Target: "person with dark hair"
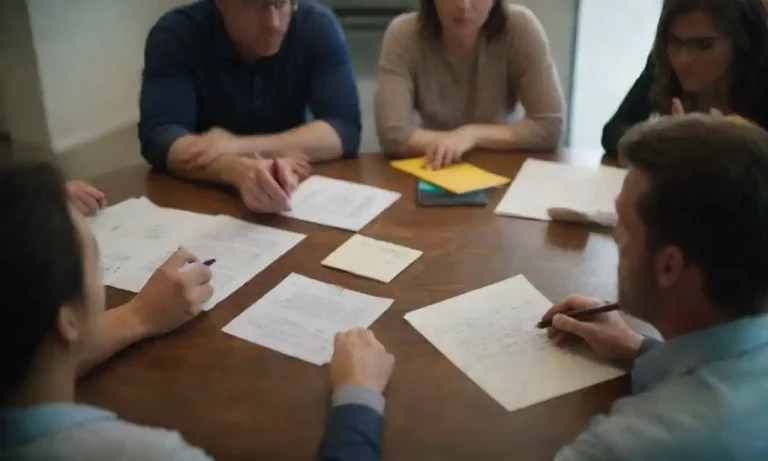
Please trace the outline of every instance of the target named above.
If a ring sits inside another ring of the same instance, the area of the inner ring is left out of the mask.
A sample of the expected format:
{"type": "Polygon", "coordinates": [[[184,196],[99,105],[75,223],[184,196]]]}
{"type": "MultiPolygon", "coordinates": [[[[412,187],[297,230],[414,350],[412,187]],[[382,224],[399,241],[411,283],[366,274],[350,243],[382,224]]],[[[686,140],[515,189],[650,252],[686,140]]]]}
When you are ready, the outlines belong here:
{"type": "MultiPolygon", "coordinates": [[[[184,249],[177,250],[151,277],[144,288],[128,304],[105,311],[105,290],[99,278],[97,244],[82,215],[68,203],[65,182],[56,169],[43,163],[0,167],[0,253],[4,258],[0,288],[4,301],[0,319],[0,460],[100,460],[117,458],[124,461],[167,460],[210,460],[203,451],[187,444],[176,432],[134,425],[105,410],[74,402],[76,378],[123,348],[141,339],[168,333],[195,317],[212,294],[210,270],[184,249]]],[[[337,335],[331,367],[334,405],[319,459],[357,461],[359,452],[381,451],[376,443],[384,405],[382,393],[389,379],[395,362],[369,330],[357,330],[337,335]]]]}
{"type": "Polygon", "coordinates": [[[548,334],[557,341],[580,336],[602,357],[635,362],[631,374],[632,395],[619,400],[606,415],[597,417],[585,432],[557,455],[556,461],[597,460],[768,460],[764,430],[768,425],[768,176],[768,132],[755,125],[720,116],[697,115],[666,117],[632,128],[619,143],[619,152],[629,163],[628,174],[616,204],[619,219],[613,233],[619,250],[618,299],[621,309],[654,325],[666,341],[655,341],[631,330],[617,312],[602,314],[591,321],[579,321],[562,314],[596,306],[602,301],[573,296],[552,307],[543,317],[554,322],[548,334]]]}
{"type": "Polygon", "coordinates": [[[735,114],[768,129],[768,16],[763,0],[665,0],[652,52],[643,71],[603,130],[602,145],[607,153],[616,155],[619,140],[628,129],[656,114],[664,115],[694,112],[735,114]]]}
{"type": "Polygon", "coordinates": [[[309,162],[355,156],[359,148],[362,125],[356,82],[344,34],[332,10],[312,0],[198,0],[167,12],[153,26],[147,38],[140,98],[139,135],[142,155],[156,169],[180,176],[230,185],[238,190],[246,206],[260,212],[283,212],[298,178],[308,175],[309,162]]]}
{"type": "Polygon", "coordinates": [[[530,10],[521,5],[507,4],[506,0],[421,0],[418,12],[401,15],[390,23],[385,34],[379,61],[375,105],[376,128],[380,143],[386,153],[396,157],[425,156],[427,166],[438,168],[457,161],[472,148],[551,151],[558,147],[563,131],[565,105],[561,87],[545,33],[539,21],[530,10]],[[525,109],[525,118],[515,122],[508,121],[519,104],[525,109]]]}

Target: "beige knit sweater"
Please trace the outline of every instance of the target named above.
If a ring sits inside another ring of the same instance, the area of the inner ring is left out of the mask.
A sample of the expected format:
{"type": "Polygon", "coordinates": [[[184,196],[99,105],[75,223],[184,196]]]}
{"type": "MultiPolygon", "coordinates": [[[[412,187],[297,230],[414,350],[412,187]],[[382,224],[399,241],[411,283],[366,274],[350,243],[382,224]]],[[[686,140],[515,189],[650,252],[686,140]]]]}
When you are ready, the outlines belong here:
{"type": "Polygon", "coordinates": [[[545,33],[539,21],[528,8],[518,5],[508,5],[508,29],[492,41],[482,35],[471,53],[458,59],[447,54],[439,41],[428,38],[421,33],[417,13],[402,14],[390,23],[384,37],[379,63],[375,104],[376,127],[380,143],[385,152],[405,153],[411,135],[418,128],[434,130],[451,130],[469,123],[495,124],[510,123],[516,150],[553,150],[558,146],[562,134],[565,109],[564,99],[545,33]],[[508,121],[520,103],[527,114],[522,120],[508,121]]]}

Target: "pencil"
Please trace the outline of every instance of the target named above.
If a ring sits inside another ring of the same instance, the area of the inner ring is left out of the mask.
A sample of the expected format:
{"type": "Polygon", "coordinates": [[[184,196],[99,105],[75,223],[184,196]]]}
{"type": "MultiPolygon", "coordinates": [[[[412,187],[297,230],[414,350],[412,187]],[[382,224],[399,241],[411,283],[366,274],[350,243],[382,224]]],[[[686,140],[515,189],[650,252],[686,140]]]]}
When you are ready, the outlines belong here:
{"type": "MultiPolygon", "coordinates": [[[[617,310],[620,308],[619,303],[611,303],[596,307],[574,311],[563,314],[577,320],[588,320],[597,315],[617,310]]],[[[543,320],[537,323],[536,327],[541,329],[552,327],[552,319],[547,320],[543,320]]]]}

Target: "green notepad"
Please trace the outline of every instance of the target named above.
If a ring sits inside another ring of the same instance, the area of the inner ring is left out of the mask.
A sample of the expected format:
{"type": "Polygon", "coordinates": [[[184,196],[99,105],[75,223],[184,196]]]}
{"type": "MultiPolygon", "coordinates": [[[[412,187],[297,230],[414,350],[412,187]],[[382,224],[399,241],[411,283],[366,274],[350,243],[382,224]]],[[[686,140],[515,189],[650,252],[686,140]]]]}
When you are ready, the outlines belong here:
{"type": "Polygon", "coordinates": [[[422,206],[459,206],[463,205],[482,206],[487,204],[487,194],[485,190],[471,192],[463,194],[456,194],[429,183],[422,180],[418,180],[417,185],[417,203],[422,206]]]}

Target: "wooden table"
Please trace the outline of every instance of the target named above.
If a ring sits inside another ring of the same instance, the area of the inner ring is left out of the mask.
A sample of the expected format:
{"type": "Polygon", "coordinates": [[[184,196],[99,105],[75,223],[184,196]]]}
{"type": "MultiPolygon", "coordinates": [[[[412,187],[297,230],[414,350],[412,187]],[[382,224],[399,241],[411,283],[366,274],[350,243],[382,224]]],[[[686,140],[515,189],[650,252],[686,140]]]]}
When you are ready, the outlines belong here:
{"type": "MultiPolygon", "coordinates": [[[[384,442],[385,460],[442,460],[551,459],[558,449],[579,434],[593,415],[605,411],[614,400],[628,391],[628,380],[622,378],[515,412],[506,412],[403,320],[404,313],[522,273],[549,299],[556,300],[574,292],[613,300],[615,293],[617,253],[610,234],[583,227],[500,217],[492,213],[504,190],[492,190],[487,208],[420,208],[415,205],[415,179],[388,167],[382,156],[375,155],[317,166],[315,173],[400,191],[403,197],[361,231],[363,235],[424,250],[423,256],[388,285],[322,267],[319,262],[353,234],[278,216],[261,216],[247,211],[230,192],[174,180],[137,167],[110,174],[96,180],[114,202],[145,193],[158,205],[209,213],[219,213],[306,234],[306,239],[218,306],[172,334],[135,345],[101,366],[80,383],[79,399],[113,410],[124,418],[141,424],[178,429],[189,442],[199,446],[220,460],[308,460],[314,457],[329,410],[330,389],[326,370],[222,333],[221,328],[293,272],[368,294],[394,298],[394,305],[371,327],[381,341],[396,357],[396,368],[388,389],[384,442]]],[[[525,158],[523,154],[477,153],[469,160],[499,174],[514,176],[525,158]]],[[[538,157],[580,163],[599,163],[599,157],[569,152],[538,157]]],[[[129,299],[129,294],[108,289],[110,307],[129,299]]]]}

